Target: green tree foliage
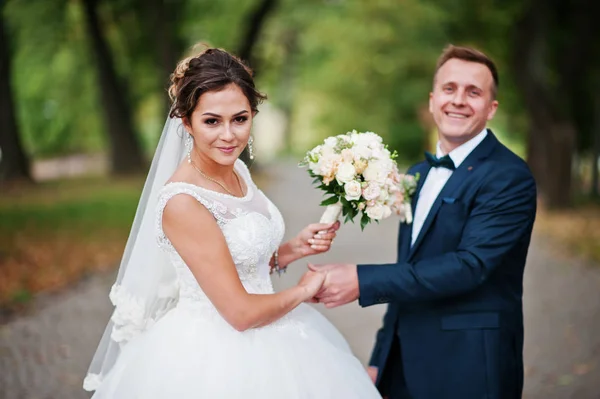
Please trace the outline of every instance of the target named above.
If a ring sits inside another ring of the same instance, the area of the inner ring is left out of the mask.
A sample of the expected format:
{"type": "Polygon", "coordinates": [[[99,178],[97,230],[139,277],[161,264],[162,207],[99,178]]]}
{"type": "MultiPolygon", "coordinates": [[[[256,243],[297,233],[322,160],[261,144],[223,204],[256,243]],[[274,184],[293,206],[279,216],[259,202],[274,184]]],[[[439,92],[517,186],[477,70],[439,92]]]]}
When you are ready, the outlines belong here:
{"type": "Polygon", "coordinates": [[[93,66],[86,50],[85,32],[81,23],[82,19],[81,10],[75,3],[61,0],[50,0],[42,2],[32,2],[24,0],[14,0],[7,3],[5,14],[14,36],[13,88],[15,92],[19,127],[26,147],[33,157],[44,157],[70,153],[90,149],[101,149],[104,144],[100,116],[96,99],[97,88],[95,84],[93,66]]]}
{"type": "Polygon", "coordinates": [[[261,47],[270,62],[271,72],[268,76],[268,86],[279,96],[273,101],[284,100],[289,90],[293,90],[294,95],[291,127],[294,131],[293,148],[299,153],[318,142],[325,136],[342,133],[352,129],[374,131],[384,136],[387,142],[406,160],[414,159],[426,143],[426,127],[418,118],[427,103],[435,60],[443,43],[440,14],[436,8],[417,1],[401,2],[378,0],[372,2],[350,1],[309,1],[300,4],[288,1],[280,8],[286,15],[274,19],[266,35],[269,41],[261,47]],[[294,63],[286,62],[291,41],[297,53],[293,55],[294,63]],[[293,80],[284,76],[292,70],[293,80]]]}
{"type": "MultiPolygon", "coordinates": [[[[118,74],[127,84],[133,117],[148,154],[152,151],[165,118],[167,78],[180,57],[193,51],[191,45],[200,42],[238,52],[244,47],[253,15],[266,4],[271,8],[249,57],[259,69],[258,84],[269,96],[270,102],[287,116],[286,149],[298,155],[327,136],[354,129],[374,131],[382,135],[405,163],[418,159],[423,149],[432,145],[432,127],[426,107],[437,56],[447,43],[472,45],[490,54],[499,66],[501,77],[499,97],[501,109],[491,126],[514,148],[526,148],[543,190],[561,205],[568,204],[569,195],[561,197],[559,191],[567,189],[573,163],[567,152],[589,157],[598,129],[598,98],[593,88],[598,86],[599,46],[584,46],[585,38],[597,43],[598,24],[593,23],[592,0],[545,2],[541,0],[483,2],[475,0],[302,0],[255,0],[242,2],[237,0],[103,0],[98,9],[118,74]],[[545,161],[536,163],[531,144],[547,141],[551,143],[538,153],[546,160],[555,158],[556,151],[562,147],[560,172],[545,161]],[[561,146],[544,124],[554,126],[557,117],[572,137],[569,146],[561,146]]],[[[92,59],[88,50],[81,0],[48,0],[41,2],[9,0],[5,12],[15,44],[13,85],[15,89],[20,127],[27,151],[35,157],[85,151],[103,151],[107,146],[92,59]]]]}

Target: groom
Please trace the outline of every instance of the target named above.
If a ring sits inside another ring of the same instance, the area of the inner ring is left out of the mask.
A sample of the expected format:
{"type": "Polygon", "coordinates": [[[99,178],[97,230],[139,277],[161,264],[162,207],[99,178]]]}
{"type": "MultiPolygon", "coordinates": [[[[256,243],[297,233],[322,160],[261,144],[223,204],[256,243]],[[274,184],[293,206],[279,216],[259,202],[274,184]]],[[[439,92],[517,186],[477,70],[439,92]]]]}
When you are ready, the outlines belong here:
{"type": "Polygon", "coordinates": [[[440,54],[428,105],[438,130],[437,156],[427,153],[426,160],[411,167],[407,173],[421,176],[412,203],[414,223],[400,225],[397,263],[380,265],[333,264],[329,265],[308,265],[314,270],[327,270],[326,283],[316,299],[328,307],[335,307],[358,299],[362,307],[385,303],[389,304],[371,357],[369,371],[382,395],[391,399],[512,399],[521,398],[523,383],[523,324],[522,303],[524,267],[536,211],[536,188],[534,180],[525,162],[500,143],[486,124],[495,114],[497,107],[498,74],[494,63],[485,54],[470,48],[449,46],[440,54]]]}

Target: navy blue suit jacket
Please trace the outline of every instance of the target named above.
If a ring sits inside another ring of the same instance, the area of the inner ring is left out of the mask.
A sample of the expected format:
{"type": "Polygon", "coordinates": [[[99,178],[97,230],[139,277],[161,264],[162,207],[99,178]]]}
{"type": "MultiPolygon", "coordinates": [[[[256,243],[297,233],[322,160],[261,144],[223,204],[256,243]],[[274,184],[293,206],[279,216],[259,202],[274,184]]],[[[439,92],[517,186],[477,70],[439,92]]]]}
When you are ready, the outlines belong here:
{"type": "MultiPolygon", "coordinates": [[[[521,397],[523,381],[523,320],[522,309],[523,273],[536,211],[536,188],[534,180],[525,162],[509,150],[488,129],[488,135],[452,174],[435,201],[413,246],[411,242],[412,225],[400,224],[397,263],[381,265],[358,265],[359,304],[364,307],[376,304],[389,303],[382,327],[379,331],[370,364],[379,368],[378,383],[391,361],[401,362],[403,375],[389,376],[404,380],[413,399],[509,399],[521,397]],[[389,353],[394,339],[399,341],[401,351],[389,353]]],[[[430,168],[425,161],[410,168],[409,174],[420,173],[418,188],[412,203],[414,212],[418,195],[430,168]]]]}

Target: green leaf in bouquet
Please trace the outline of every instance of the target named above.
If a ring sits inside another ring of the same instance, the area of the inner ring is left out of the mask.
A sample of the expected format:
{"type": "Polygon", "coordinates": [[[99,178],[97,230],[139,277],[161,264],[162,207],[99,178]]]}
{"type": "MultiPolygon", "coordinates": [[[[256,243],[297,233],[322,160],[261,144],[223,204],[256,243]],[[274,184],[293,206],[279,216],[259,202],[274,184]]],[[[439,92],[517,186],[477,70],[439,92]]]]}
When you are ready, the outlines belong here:
{"type": "Polygon", "coordinates": [[[360,223],[361,231],[363,231],[365,227],[370,221],[370,219],[366,213],[367,212],[363,212],[360,223]]]}
{"type": "Polygon", "coordinates": [[[341,196],[340,199],[341,202],[344,207],[352,208],[352,206],[350,202],[343,196],[341,196]]]}
{"type": "Polygon", "coordinates": [[[353,223],[354,223],[354,222],[353,218],[352,213],[348,213],[345,218],[344,223],[347,223],[349,221],[353,223]]]}
{"type": "Polygon", "coordinates": [[[336,196],[332,196],[322,201],[320,205],[323,206],[332,205],[338,202],[339,198],[336,196]]]}
{"type": "Polygon", "coordinates": [[[321,176],[316,176],[318,177],[315,177],[312,183],[315,184],[322,182],[322,180],[321,176]]]}

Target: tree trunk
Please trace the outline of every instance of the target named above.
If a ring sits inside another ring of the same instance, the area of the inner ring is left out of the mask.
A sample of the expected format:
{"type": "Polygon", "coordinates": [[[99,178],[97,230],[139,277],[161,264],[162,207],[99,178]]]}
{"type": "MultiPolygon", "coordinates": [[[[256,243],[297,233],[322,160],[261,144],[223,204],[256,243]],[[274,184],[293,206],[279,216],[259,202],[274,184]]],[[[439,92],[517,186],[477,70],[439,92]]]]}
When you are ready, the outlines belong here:
{"type": "Polygon", "coordinates": [[[9,180],[31,180],[28,160],[21,143],[15,113],[15,109],[11,87],[11,62],[9,45],[1,7],[0,8],[0,181],[9,180]]]}
{"type": "Polygon", "coordinates": [[[550,46],[555,44],[549,42],[549,27],[552,22],[552,14],[557,9],[552,9],[542,0],[537,5],[533,3],[516,26],[512,68],[523,95],[530,120],[527,154],[528,162],[538,184],[538,190],[545,204],[551,208],[567,208],[571,203],[572,176],[571,172],[574,152],[576,148],[576,130],[574,126],[573,115],[563,101],[564,96],[568,104],[571,93],[557,92],[553,90],[552,77],[547,73],[549,69],[564,73],[560,77],[559,87],[568,87],[577,76],[571,73],[578,65],[559,61],[551,64],[550,46]]]}
{"type": "MultiPolygon", "coordinates": [[[[254,49],[258,39],[260,32],[263,27],[267,17],[274,9],[277,4],[277,0],[262,0],[254,10],[248,16],[244,33],[242,37],[241,44],[236,55],[249,64],[249,66],[253,69],[255,77],[259,67],[254,56],[254,49]]],[[[252,162],[249,156],[249,152],[246,147],[240,156],[241,160],[248,165],[252,162]]]]}
{"type": "Polygon", "coordinates": [[[169,78],[175,67],[184,47],[183,42],[179,37],[177,33],[177,27],[180,21],[180,15],[183,5],[181,0],[152,0],[151,4],[146,4],[142,3],[142,7],[151,7],[150,24],[144,24],[153,31],[155,47],[153,46],[157,61],[160,66],[161,74],[160,79],[161,85],[164,89],[163,96],[165,115],[170,110],[171,102],[168,96],[167,91],[169,84],[169,78]]]}
{"type": "Polygon", "coordinates": [[[591,197],[596,199],[600,198],[599,177],[599,165],[598,165],[600,158],[600,96],[596,94],[594,97],[595,99],[595,105],[594,122],[592,134],[593,134],[593,147],[591,163],[592,168],[591,191],[591,197]]]}
{"type": "Polygon", "coordinates": [[[285,117],[284,138],[284,146],[286,154],[291,154],[293,151],[293,140],[291,127],[294,93],[294,77],[298,39],[298,30],[295,28],[290,28],[285,34],[284,40],[285,46],[284,60],[282,69],[281,90],[280,96],[281,100],[281,107],[285,117]]]}
{"type": "Polygon", "coordinates": [[[84,9],[86,20],[86,25],[96,59],[98,82],[101,95],[101,100],[110,148],[111,170],[113,174],[126,174],[145,170],[145,164],[142,151],[135,134],[131,117],[132,115],[126,92],[117,75],[108,45],[102,33],[97,13],[97,0],[83,0],[84,9]]]}
{"type": "Polygon", "coordinates": [[[255,75],[258,67],[256,64],[254,57],[254,49],[258,39],[259,35],[270,12],[272,12],[277,4],[277,0],[262,0],[257,6],[248,16],[240,47],[238,49],[237,55],[243,60],[245,60],[254,69],[255,75]]]}

